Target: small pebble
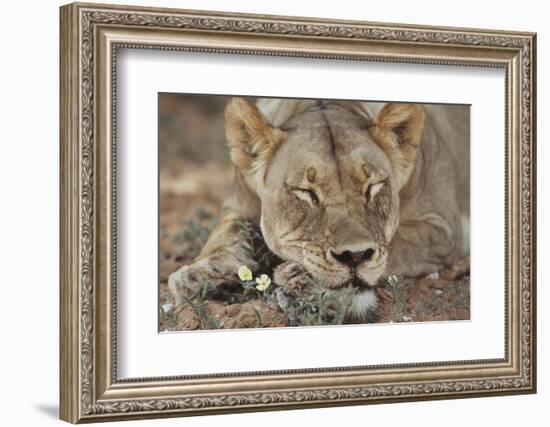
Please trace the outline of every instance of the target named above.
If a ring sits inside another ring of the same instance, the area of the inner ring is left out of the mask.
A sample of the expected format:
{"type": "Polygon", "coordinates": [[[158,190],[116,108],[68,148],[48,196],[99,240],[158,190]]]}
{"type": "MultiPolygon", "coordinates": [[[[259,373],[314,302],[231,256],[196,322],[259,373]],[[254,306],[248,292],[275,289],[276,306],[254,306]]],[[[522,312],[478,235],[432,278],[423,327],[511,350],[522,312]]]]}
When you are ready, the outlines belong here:
{"type": "Polygon", "coordinates": [[[435,294],[439,296],[443,294],[443,291],[440,289],[436,289],[435,292],[435,294]]]}
{"type": "Polygon", "coordinates": [[[161,307],[164,313],[166,313],[166,314],[172,311],[173,309],[173,304],[167,303],[168,304],[163,304],[161,307]]]}

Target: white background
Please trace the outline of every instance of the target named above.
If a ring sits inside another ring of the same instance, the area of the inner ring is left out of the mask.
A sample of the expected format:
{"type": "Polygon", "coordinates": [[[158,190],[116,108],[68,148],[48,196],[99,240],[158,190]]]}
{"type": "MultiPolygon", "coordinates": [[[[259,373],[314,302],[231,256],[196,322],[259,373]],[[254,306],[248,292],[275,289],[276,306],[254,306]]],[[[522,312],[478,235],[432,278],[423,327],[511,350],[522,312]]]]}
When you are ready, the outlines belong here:
{"type": "MultiPolygon", "coordinates": [[[[2,337],[2,351],[0,355],[0,379],[3,425],[57,425],[58,377],[58,137],[58,1],[26,1],[3,5],[2,41],[1,90],[2,119],[0,123],[1,138],[0,173],[2,204],[0,227],[1,262],[0,267],[0,289],[2,337]]],[[[547,425],[550,378],[546,364],[550,354],[550,339],[545,336],[550,319],[546,305],[550,296],[545,284],[549,280],[550,267],[544,262],[550,247],[543,237],[550,235],[549,223],[543,221],[550,216],[549,198],[545,189],[550,178],[550,171],[542,166],[550,161],[549,145],[542,143],[550,137],[546,124],[539,120],[538,134],[539,174],[538,178],[539,310],[539,395],[499,397],[461,400],[246,414],[171,420],[130,422],[123,425],[185,425],[194,426],[234,425],[243,426],[301,424],[325,426],[348,423],[420,426],[466,426],[490,423],[499,426],[526,425],[547,425]]],[[[502,1],[494,2],[464,1],[451,3],[418,1],[366,2],[343,0],[322,3],[292,0],[280,0],[267,2],[230,0],[146,1],[134,0],[135,4],[294,15],[311,15],[323,17],[538,31],[539,118],[550,115],[550,103],[543,98],[549,88],[544,76],[550,75],[549,36],[543,2],[532,1],[512,2],[502,1]]]]}
{"type": "Polygon", "coordinates": [[[504,204],[504,70],[491,68],[451,67],[341,61],[322,61],[307,59],[247,56],[229,57],[222,55],[143,50],[123,50],[118,57],[117,128],[120,165],[119,170],[118,236],[119,258],[117,263],[119,331],[119,378],[166,376],[208,373],[300,369],[304,368],[504,358],[504,204]],[[472,216],[471,321],[409,324],[353,325],[334,327],[264,329],[260,331],[238,330],[157,334],[157,264],[150,261],[157,258],[158,229],[157,176],[158,92],[238,94],[245,95],[372,99],[403,101],[471,104],[471,142],[472,216]],[[212,349],[229,349],[221,359],[212,358],[212,349]],[[492,171],[487,175],[483,159],[491,159],[492,171]],[[498,252],[502,256],[486,258],[483,254],[498,252]],[[160,74],[163,79],[150,79],[160,74]]]}

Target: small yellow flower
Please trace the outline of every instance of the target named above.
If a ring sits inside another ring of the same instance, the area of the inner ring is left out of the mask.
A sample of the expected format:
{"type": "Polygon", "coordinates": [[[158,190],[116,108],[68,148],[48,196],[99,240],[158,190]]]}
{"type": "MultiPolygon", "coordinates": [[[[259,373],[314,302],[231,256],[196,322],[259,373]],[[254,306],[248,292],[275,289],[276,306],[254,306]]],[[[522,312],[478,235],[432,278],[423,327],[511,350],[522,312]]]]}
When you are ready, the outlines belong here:
{"type": "Polygon", "coordinates": [[[252,280],[252,271],[245,265],[241,265],[238,270],[238,274],[239,278],[243,281],[248,281],[252,280]]]}
{"type": "Polygon", "coordinates": [[[271,279],[265,274],[262,274],[260,277],[255,279],[257,284],[256,289],[260,291],[264,291],[269,287],[271,283],[271,279]]]}

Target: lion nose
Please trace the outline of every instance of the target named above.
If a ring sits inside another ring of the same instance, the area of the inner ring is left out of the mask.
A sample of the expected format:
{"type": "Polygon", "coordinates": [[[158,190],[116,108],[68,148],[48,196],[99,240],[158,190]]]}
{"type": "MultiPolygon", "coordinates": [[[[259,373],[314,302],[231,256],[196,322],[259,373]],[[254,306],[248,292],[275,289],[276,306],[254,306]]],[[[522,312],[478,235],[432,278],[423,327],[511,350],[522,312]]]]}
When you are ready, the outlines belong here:
{"type": "Polygon", "coordinates": [[[354,267],[358,266],[361,262],[368,261],[372,259],[376,253],[377,249],[375,246],[370,246],[360,250],[355,249],[355,250],[344,249],[335,251],[336,250],[331,251],[332,256],[338,261],[346,265],[354,267]]]}

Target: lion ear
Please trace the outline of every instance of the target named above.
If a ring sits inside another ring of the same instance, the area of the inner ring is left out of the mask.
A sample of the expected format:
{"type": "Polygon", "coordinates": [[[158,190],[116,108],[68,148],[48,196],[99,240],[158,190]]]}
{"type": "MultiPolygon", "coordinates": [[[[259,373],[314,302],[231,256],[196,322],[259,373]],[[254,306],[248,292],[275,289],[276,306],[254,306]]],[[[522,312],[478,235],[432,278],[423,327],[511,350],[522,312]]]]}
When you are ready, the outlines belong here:
{"type": "Polygon", "coordinates": [[[264,168],[270,161],[277,147],[285,136],[285,132],[272,126],[267,120],[257,106],[249,100],[244,98],[233,98],[226,107],[225,112],[225,128],[226,136],[230,150],[231,158],[234,164],[242,171],[249,174],[253,174],[264,168]]]}
{"type": "Polygon", "coordinates": [[[418,104],[391,103],[384,106],[375,119],[373,125],[370,129],[372,135],[378,144],[388,155],[392,162],[400,187],[402,187],[407,183],[415,163],[418,148],[421,142],[424,125],[424,110],[422,106],[418,104]]]}

